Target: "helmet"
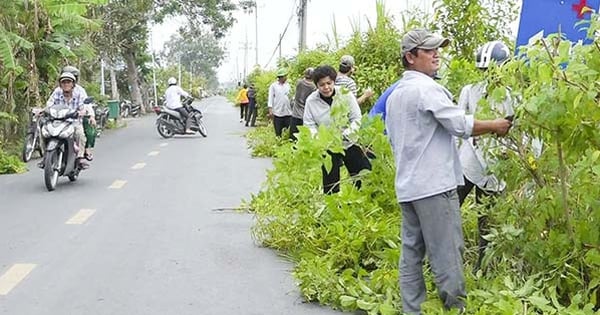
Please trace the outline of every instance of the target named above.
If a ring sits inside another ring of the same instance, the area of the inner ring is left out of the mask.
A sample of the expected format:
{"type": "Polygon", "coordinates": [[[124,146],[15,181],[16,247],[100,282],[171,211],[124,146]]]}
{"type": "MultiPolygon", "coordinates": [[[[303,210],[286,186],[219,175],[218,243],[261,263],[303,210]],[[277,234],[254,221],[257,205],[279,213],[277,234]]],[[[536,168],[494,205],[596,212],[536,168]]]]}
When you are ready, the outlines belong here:
{"type": "Polygon", "coordinates": [[[168,85],[173,85],[177,84],[177,82],[176,78],[172,77],[171,76],[168,80],[168,85]]]}
{"type": "Polygon", "coordinates": [[[75,77],[75,81],[77,81],[79,77],[80,73],[78,69],[76,67],[72,66],[65,66],[64,68],[63,66],[62,72],[65,73],[65,72],[72,73],[75,77]]]}
{"type": "Polygon", "coordinates": [[[487,69],[493,61],[498,65],[501,65],[509,59],[510,55],[510,51],[508,47],[502,42],[498,41],[492,41],[485,44],[478,49],[476,55],[476,59],[475,64],[477,68],[483,69],[487,69]]]}
{"type": "Polygon", "coordinates": [[[283,68],[279,68],[281,69],[278,69],[277,73],[277,77],[282,77],[287,76],[288,72],[287,69],[283,68]]]}
{"type": "Polygon", "coordinates": [[[69,80],[73,82],[76,82],[76,79],[74,75],[70,72],[63,72],[59,77],[59,82],[62,82],[66,80],[69,80]]]}

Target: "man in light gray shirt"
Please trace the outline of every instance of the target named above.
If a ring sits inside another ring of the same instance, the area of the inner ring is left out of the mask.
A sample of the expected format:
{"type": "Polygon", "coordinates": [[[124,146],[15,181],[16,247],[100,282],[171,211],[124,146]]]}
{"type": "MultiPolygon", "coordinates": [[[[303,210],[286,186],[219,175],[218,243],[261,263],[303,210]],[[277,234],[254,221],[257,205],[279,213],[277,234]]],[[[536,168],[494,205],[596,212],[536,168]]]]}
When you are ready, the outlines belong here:
{"type": "Polygon", "coordinates": [[[277,71],[277,80],[270,85],[268,95],[268,104],[269,116],[273,118],[275,133],[277,137],[281,137],[282,131],[285,128],[289,128],[291,116],[291,109],[289,96],[290,86],[287,82],[287,70],[282,68],[277,71]]]}
{"type": "Polygon", "coordinates": [[[395,186],[402,213],[401,237],[402,249],[399,267],[400,273],[400,286],[404,314],[421,314],[421,305],[427,296],[422,267],[424,256],[428,254],[439,295],[447,309],[454,308],[464,310],[466,294],[462,262],[463,240],[460,212],[456,187],[463,184],[462,172],[454,137],[468,138],[472,135],[480,135],[486,133],[507,134],[512,122],[502,119],[484,121],[476,120],[452,103],[452,97],[448,90],[432,79],[440,67],[439,48],[449,45],[449,40],[422,29],[410,30],[402,39],[402,62],[406,70],[397,86],[386,102],[386,126],[395,158],[396,168],[395,186]]]}

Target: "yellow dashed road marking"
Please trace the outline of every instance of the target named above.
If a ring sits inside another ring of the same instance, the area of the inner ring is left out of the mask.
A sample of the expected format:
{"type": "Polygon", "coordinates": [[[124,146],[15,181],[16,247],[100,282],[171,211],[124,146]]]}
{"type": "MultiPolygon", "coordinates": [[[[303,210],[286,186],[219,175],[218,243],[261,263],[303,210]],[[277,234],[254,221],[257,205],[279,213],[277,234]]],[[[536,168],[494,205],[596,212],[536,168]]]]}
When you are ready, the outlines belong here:
{"type": "Polygon", "coordinates": [[[131,169],[136,170],[138,170],[144,168],[146,165],[146,163],[139,163],[135,164],[135,165],[131,167],[131,169]]]}
{"type": "Polygon", "coordinates": [[[24,279],[25,279],[30,272],[36,267],[36,264],[15,264],[3,275],[0,278],[0,295],[6,295],[24,279]]]}
{"type": "Polygon", "coordinates": [[[112,189],[119,189],[123,187],[127,182],[128,181],[122,180],[116,180],[107,188],[112,189]]]}
{"type": "Polygon", "coordinates": [[[161,142],[160,147],[164,147],[168,146],[168,143],[162,143],[161,142]]]}
{"type": "Polygon", "coordinates": [[[91,209],[81,209],[80,211],[68,220],[65,224],[76,225],[85,223],[96,211],[97,210],[91,209]]]}
{"type": "Polygon", "coordinates": [[[160,152],[158,151],[153,151],[149,153],[148,152],[148,156],[155,156],[159,155],[160,152]]]}

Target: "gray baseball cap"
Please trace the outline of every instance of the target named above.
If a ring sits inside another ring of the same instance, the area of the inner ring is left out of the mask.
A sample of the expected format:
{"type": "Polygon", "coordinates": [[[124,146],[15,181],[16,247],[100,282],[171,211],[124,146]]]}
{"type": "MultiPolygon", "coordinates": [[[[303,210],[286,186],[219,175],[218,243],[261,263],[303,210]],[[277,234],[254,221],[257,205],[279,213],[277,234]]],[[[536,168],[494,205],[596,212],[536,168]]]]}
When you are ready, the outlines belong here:
{"type": "Polygon", "coordinates": [[[343,55],[340,60],[340,64],[349,67],[351,67],[355,65],[355,61],[353,57],[354,56],[348,55],[343,55]]]}
{"type": "Polygon", "coordinates": [[[408,32],[403,36],[401,44],[402,46],[402,53],[403,55],[411,50],[415,48],[428,49],[435,49],[447,46],[450,42],[450,40],[439,35],[431,32],[425,29],[415,29],[408,32]]]}

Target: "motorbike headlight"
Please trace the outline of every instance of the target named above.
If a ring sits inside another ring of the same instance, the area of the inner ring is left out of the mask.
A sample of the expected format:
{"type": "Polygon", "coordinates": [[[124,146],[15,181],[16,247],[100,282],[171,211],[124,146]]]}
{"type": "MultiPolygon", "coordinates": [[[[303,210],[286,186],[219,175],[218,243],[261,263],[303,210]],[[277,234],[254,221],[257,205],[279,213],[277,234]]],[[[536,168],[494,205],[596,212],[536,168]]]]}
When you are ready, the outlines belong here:
{"type": "Polygon", "coordinates": [[[60,136],[58,137],[64,139],[68,138],[73,135],[74,131],[74,127],[71,125],[69,125],[69,126],[63,129],[58,136],[60,136]]]}

